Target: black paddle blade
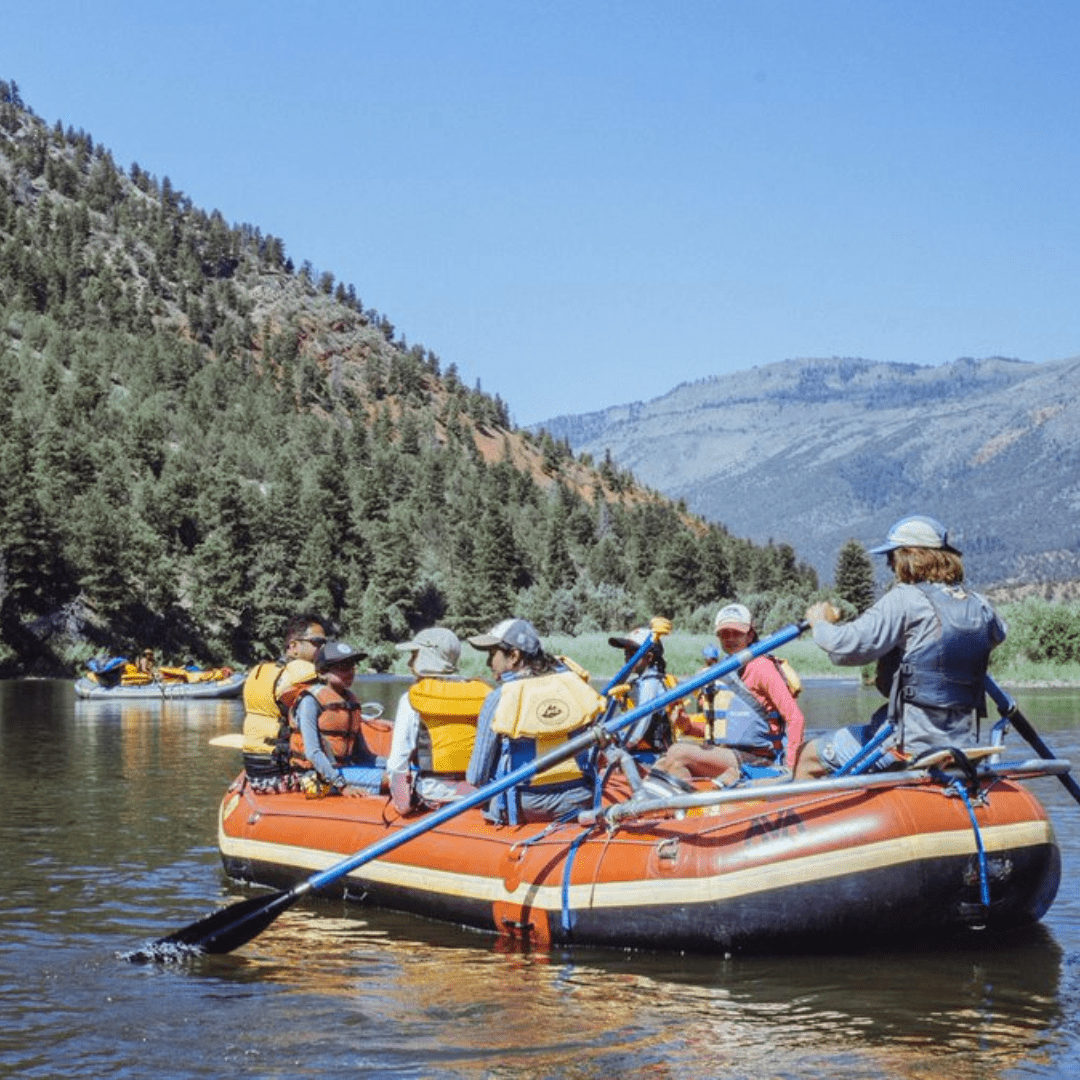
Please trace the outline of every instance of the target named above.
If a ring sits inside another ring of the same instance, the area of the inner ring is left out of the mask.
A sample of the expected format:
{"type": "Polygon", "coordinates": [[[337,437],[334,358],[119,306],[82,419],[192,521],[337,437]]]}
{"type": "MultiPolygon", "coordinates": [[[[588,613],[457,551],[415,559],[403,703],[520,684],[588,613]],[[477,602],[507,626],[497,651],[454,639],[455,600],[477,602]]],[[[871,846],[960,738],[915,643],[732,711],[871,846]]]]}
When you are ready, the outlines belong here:
{"type": "MultiPolygon", "coordinates": [[[[1012,712],[1008,714],[1008,719],[1015,729],[1044,760],[1051,760],[1057,756],[1044,741],[1028,720],[1014,707],[1012,712]]],[[[1069,773],[1061,773],[1058,778],[1069,793],[1080,804],[1080,787],[1069,773]]]]}
{"type": "Polygon", "coordinates": [[[125,957],[136,962],[177,959],[192,953],[205,953],[214,954],[231,952],[254,938],[302,895],[296,889],[244,900],[220,909],[172,934],[131,953],[125,957]]]}

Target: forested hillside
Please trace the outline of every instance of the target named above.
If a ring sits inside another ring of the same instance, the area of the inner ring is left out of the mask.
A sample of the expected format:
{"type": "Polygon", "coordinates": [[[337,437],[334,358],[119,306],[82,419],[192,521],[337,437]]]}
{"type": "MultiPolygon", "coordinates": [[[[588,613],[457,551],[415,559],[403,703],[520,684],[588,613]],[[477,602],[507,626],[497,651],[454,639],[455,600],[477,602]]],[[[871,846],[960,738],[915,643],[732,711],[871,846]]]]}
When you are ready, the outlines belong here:
{"type": "Polygon", "coordinates": [[[0,476],[0,674],[66,672],[93,653],[151,645],[170,658],[245,664],[276,650],[284,620],[296,610],[315,610],[372,651],[376,667],[390,662],[393,642],[436,619],[468,634],[512,612],[532,618],[543,632],[624,627],[657,612],[703,629],[718,599],[738,595],[763,610],[814,590],[817,578],[788,545],[752,544],[690,515],[610,464],[572,456],[567,442],[515,430],[500,396],[469,387],[429,349],[415,344],[330,272],[293,264],[283,239],[194,206],[178,187],[135,163],[123,168],[87,132],[42,121],[21,100],[16,83],[0,82],[0,476]]]}

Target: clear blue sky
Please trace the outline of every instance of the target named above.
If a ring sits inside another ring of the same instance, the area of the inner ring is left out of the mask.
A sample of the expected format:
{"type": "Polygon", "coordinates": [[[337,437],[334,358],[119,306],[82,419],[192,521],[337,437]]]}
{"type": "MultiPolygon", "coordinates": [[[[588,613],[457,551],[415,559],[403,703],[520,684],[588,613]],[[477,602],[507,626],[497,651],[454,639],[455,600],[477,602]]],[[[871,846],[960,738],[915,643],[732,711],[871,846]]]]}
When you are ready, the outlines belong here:
{"type": "Polygon", "coordinates": [[[1080,4],[1058,0],[608,0],[289,0],[36,0],[5,6],[0,29],[0,77],[17,82],[24,100],[43,119],[86,130],[126,169],[133,162],[183,191],[199,206],[281,237],[290,256],[355,286],[363,302],[387,315],[410,344],[423,343],[472,384],[501,395],[519,424],[656,396],[684,381],[795,357],[848,356],[936,365],[964,356],[1051,360],[1080,354],[1080,4]]]}

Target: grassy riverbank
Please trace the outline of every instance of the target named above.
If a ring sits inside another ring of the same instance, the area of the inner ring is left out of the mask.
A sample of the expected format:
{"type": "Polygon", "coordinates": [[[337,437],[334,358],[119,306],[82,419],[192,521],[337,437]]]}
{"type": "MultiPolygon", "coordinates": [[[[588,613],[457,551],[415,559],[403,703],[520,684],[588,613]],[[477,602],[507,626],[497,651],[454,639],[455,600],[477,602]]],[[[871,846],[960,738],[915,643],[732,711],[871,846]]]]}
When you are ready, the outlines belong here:
{"type": "MultiPolygon", "coordinates": [[[[995,658],[990,671],[999,682],[1012,686],[1080,686],[1080,662],[1032,662],[1016,650],[1003,648],[995,658]]],[[[598,678],[610,677],[618,671],[623,659],[621,652],[609,645],[607,633],[593,632],[575,637],[555,634],[547,637],[544,643],[549,652],[568,656],[598,678]]],[[[835,667],[808,634],[776,650],[776,655],[787,658],[802,678],[859,678],[860,668],[835,667]]],[[[712,634],[693,634],[675,631],[663,639],[668,671],[679,678],[689,676],[704,665],[702,651],[706,646],[717,644],[712,634]]],[[[462,652],[462,673],[470,676],[487,677],[485,655],[465,645],[462,652]]],[[[393,670],[405,673],[404,664],[399,660],[393,670]]]]}

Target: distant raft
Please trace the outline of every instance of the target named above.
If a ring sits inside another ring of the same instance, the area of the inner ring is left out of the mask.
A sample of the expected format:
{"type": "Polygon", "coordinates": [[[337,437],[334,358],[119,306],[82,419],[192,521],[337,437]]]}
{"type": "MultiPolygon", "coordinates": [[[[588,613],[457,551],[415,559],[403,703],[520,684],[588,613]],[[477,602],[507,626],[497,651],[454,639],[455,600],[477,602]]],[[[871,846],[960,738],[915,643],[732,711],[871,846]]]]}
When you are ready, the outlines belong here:
{"type": "Polygon", "coordinates": [[[76,680],[74,686],[76,696],[81,699],[100,700],[226,699],[237,698],[241,693],[247,673],[226,667],[207,669],[163,666],[153,675],[138,671],[135,665],[123,657],[106,658],[89,661],[87,674],[76,680]]]}

